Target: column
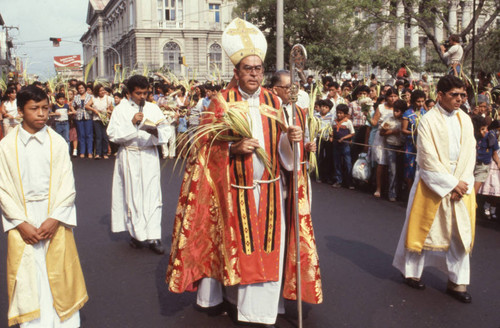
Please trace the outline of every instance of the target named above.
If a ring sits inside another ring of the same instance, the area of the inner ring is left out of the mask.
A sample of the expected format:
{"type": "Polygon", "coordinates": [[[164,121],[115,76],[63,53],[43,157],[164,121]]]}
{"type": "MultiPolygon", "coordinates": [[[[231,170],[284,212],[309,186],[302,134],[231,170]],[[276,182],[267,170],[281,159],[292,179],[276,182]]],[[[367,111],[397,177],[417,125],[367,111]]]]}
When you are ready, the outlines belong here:
{"type": "Polygon", "coordinates": [[[443,40],[443,23],[440,18],[436,15],[435,20],[434,35],[437,41],[437,42],[441,43],[443,40]]]}
{"type": "Polygon", "coordinates": [[[404,6],[402,0],[398,0],[397,5],[396,11],[396,15],[398,20],[398,23],[396,29],[396,48],[399,49],[403,48],[405,44],[405,34],[404,36],[405,28],[403,19],[404,11],[404,6]]]}
{"type": "Polygon", "coordinates": [[[464,3],[462,14],[462,30],[466,28],[470,22],[472,17],[472,2],[471,4],[470,0],[466,0],[464,3]]]}
{"type": "MultiPolygon", "coordinates": [[[[419,34],[417,22],[416,20],[412,18],[411,20],[410,33],[410,48],[414,48],[414,54],[418,59],[419,57],[419,48],[418,50],[419,44],[419,34]]],[[[412,12],[413,16],[418,14],[418,5],[414,3],[411,7],[412,12]]]]}
{"type": "MultiPolygon", "coordinates": [[[[389,32],[385,30],[388,28],[388,24],[383,24],[382,29],[382,38],[381,36],[382,43],[382,47],[391,45],[390,44],[390,33],[387,33],[389,32]]],[[[389,16],[390,12],[389,13],[390,1],[388,0],[383,0],[382,9],[382,16],[389,16]]]]}
{"type": "Polygon", "coordinates": [[[98,50],[98,70],[97,75],[101,77],[105,77],[105,73],[104,46],[104,37],[103,24],[103,20],[102,16],[99,15],[97,24],[98,30],[97,37],[98,47],[97,52],[98,50]]]}
{"type": "Polygon", "coordinates": [[[457,14],[458,4],[459,2],[455,0],[451,0],[449,3],[449,18],[448,20],[450,28],[450,32],[453,34],[457,33],[457,25],[458,21],[457,18],[457,14]]]}

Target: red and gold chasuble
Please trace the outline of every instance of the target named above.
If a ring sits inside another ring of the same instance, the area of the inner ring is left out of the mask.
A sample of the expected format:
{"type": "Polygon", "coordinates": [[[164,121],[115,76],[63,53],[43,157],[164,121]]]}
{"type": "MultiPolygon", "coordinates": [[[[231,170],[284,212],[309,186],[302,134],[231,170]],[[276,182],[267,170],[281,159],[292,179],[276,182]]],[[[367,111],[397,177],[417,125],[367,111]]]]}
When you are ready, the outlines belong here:
{"type": "MultiPolygon", "coordinates": [[[[300,163],[298,175],[298,204],[299,210],[300,236],[301,282],[302,300],[310,303],[317,304],[321,303],[323,299],[318,256],[310,212],[309,183],[306,161],[308,153],[305,148],[304,137],[299,145],[301,152],[300,163]]],[[[296,242],[295,211],[294,205],[295,193],[295,188],[293,176],[293,172],[287,172],[286,177],[287,191],[286,212],[287,234],[287,243],[285,267],[284,271],[285,277],[285,282],[283,290],[284,297],[288,299],[297,299],[296,282],[296,242]]],[[[306,125],[306,111],[297,106],[296,119],[296,125],[301,127],[302,131],[305,131],[306,125]]]]}
{"type": "MultiPolygon", "coordinates": [[[[174,225],[170,260],[166,278],[170,291],[178,293],[195,290],[200,279],[206,277],[215,278],[227,286],[239,284],[248,284],[279,280],[279,262],[281,223],[281,205],[282,197],[279,180],[275,180],[280,174],[278,145],[282,130],[282,112],[278,110],[280,101],[267,90],[262,88],[260,95],[260,109],[265,142],[265,150],[272,164],[272,177],[266,169],[259,181],[254,181],[252,155],[238,155],[230,158],[228,142],[214,140],[199,140],[197,147],[188,160],[179,198],[174,225]],[[256,206],[253,186],[258,183],[260,187],[259,209],[256,206]]],[[[242,101],[241,94],[235,88],[223,91],[222,95],[230,106],[242,101]]],[[[210,120],[202,120],[202,124],[210,124],[210,120]]],[[[221,108],[210,109],[217,114],[221,108]]]]}
{"type": "MultiPolygon", "coordinates": [[[[211,277],[221,281],[224,285],[247,284],[270,281],[277,281],[279,277],[279,260],[281,219],[281,193],[279,180],[269,183],[260,183],[260,191],[259,208],[256,207],[254,196],[253,164],[251,155],[235,156],[230,159],[228,142],[214,140],[199,140],[197,147],[188,160],[179,198],[174,227],[170,261],[166,279],[171,291],[180,293],[186,290],[196,290],[196,284],[201,278],[211,277]]],[[[267,90],[261,89],[260,99],[263,130],[267,155],[273,164],[272,169],[274,177],[278,177],[280,173],[278,154],[279,137],[282,131],[278,99],[267,90]]],[[[237,89],[225,90],[222,95],[230,105],[242,101],[241,96],[237,89]]],[[[272,180],[269,173],[266,169],[259,180],[264,181],[272,180]]],[[[202,120],[202,124],[210,124],[210,120],[202,120]]],[[[221,107],[209,109],[216,113],[221,107]]]]}

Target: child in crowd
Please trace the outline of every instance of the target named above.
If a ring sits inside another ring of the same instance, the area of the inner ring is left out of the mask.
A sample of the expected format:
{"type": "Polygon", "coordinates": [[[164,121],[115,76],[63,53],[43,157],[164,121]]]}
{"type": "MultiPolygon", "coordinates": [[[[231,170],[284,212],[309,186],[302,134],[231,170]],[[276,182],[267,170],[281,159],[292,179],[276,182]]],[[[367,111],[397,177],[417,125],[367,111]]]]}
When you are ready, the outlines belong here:
{"type": "Polygon", "coordinates": [[[69,148],[69,141],[70,143],[69,134],[69,120],[68,115],[77,113],[71,110],[70,110],[69,106],[66,102],[66,98],[64,93],[57,93],[55,99],[56,97],[56,102],[53,106],[53,111],[50,115],[55,117],[55,128],[56,132],[60,134],[64,138],[68,144],[68,150],[69,148]]]}
{"type": "Polygon", "coordinates": [[[480,116],[474,116],[473,120],[475,135],[477,142],[477,150],[476,163],[474,171],[474,186],[476,194],[487,178],[490,170],[490,164],[493,160],[500,168],[500,159],[497,152],[499,150],[499,146],[495,132],[495,131],[488,132],[488,127],[491,122],[490,118],[487,119],[480,116]]]}
{"type": "Polygon", "coordinates": [[[403,162],[404,157],[402,152],[404,144],[404,138],[401,129],[403,113],[407,110],[407,105],[406,101],[400,99],[395,101],[393,105],[393,115],[381,123],[380,130],[380,135],[385,137],[385,145],[389,150],[387,153],[387,157],[389,172],[389,201],[393,202],[396,201],[401,185],[403,162]]]}
{"type": "MultiPolygon", "coordinates": [[[[482,197],[478,197],[478,203],[483,199],[487,200],[484,205],[484,211],[482,214],[488,219],[497,219],[496,210],[500,202],[500,168],[495,161],[491,161],[490,166],[489,174],[485,181],[479,189],[478,193],[482,195],[482,197]]],[[[500,127],[500,121],[494,120],[488,128],[489,133],[493,135],[494,134],[497,140],[499,139],[500,127]]],[[[497,155],[500,151],[498,150],[496,151],[497,155]]]]}
{"type": "Polygon", "coordinates": [[[188,141],[188,132],[187,134],[188,126],[188,122],[186,118],[187,109],[181,109],[179,112],[178,122],[177,129],[177,152],[181,158],[185,158],[187,153],[188,141]]]}
{"type": "Polygon", "coordinates": [[[21,90],[17,96],[19,113],[23,119],[22,123],[0,142],[0,204],[4,231],[8,233],[7,264],[7,287],[9,299],[8,314],[8,326],[19,324],[21,328],[28,327],[60,327],[73,328],[80,327],[79,310],[88,300],[85,284],[76,248],[72,230],[76,225],[75,192],[73,172],[66,141],[46,125],[49,114],[49,101],[46,93],[38,87],[31,85],[21,90]]]}
{"type": "Polygon", "coordinates": [[[319,180],[317,177],[317,182],[324,182],[329,184],[333,184],[333,179],[332,168],[334,167],[333,162],[333,144],[330,138],[330,131],[332,123],[334,119],[332,112],[333,103],[328,98],[317,102],[320,108],[318,118],[320,119],[321,125],[317,140],[318,144],[317,148],[318,150],[317,157],[319,176],[319,180]]]}
{"type": "Polygon", "coordinates": [[[350,190],[353,189],[351,172],[352,168],[351,163],[351,159],[350,146],[349,142],[355,133],[352,121],[348,119],[349,107],[345,104],[339,104],[336,109],[337,119],[332,123],[333,131],[333,155],[335,172],[334,177],[336,182],[332,185],[335,189],[341,187],[343,181],[342,170],[342,164],[346,171],[345,179],[350,190]]]}
{"type": "Polygon", "coordinates": [[[425,102],[425,106],[426,112],[427,112],[432,109],[435,105],[436,104],[435,100],[431,99],[427,99],[425,102]]]}

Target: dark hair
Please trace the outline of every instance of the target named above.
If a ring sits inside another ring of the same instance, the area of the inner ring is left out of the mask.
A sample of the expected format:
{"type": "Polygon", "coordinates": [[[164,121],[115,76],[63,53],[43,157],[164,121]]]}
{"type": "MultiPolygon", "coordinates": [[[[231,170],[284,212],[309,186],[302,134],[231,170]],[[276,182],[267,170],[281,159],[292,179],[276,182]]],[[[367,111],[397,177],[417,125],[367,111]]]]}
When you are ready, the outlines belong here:
{"type": "Polygon", "coordinates": [[[458,43],[460,42],[460,35],[456,34],[451,34],[449,38],[451,39],[449,40],[451,40],[458,43]]]}
{"type": "Polygon", "coordinates": [[[148,89],[149,85],[147,78],[141,75],[135,75],[131,77],[130,77],[126,85],[128,89],[131,93],[134,92],[135,88],[146,89],[148,89]]]}
{"type": "Polygon", "coordinates": [[[335,87],[337,90],[340,86],[339,83],[335,81],[333,81],[327,86],[332,87],[332,86],[335,87]]]}
{"type": "Polygon", "coordinates": [[[478,140],[482,139],[482,135],[481,137],[480,132],[481,127],[489,125],[485,118],[479,115],[472,117],[472,121],[474,129],[474,134],[477,140],[478,140]]]}
{"type": "Polygon", "coordinates": [[[56,100],[62,98],[66,98],[65,94],[61,92],[62,93],[57,93],[55,97],[56,100]]]}
{"type": "Polygon", "coordinates": [[[416,89],[418,90],[414,90],[411,94],[410,102],[412,105],[415,104],[418,99],[422,98],[426,99],[426,95],[424,91],[420,90],[416,89]]]}
{"type": "Polygon", "coordinates": [[[83,85],[86,91],[87,87],[87,85],[82,81],[78,81],[76,85],[76,89],[78,94],[78,89],[80,85],[83,85]]]}
{"type": "Polygon", "coordinates": [[[403,113],[408,109],[406,101],[399,99],[394,102],[393,107],[394,110],[398,110],[402,112],[403,113]]]}
{"type": "Polygon", "coordinates": [[[14,87],[8,87],[5,93],[5,95],[8,95],[16,92],[16,88],[14,87]]]}
{"type": "Polygon", "coordinates": [[[344,89],[346,87],[352,88],[352,84],[348,81],[344,81],[342,84],[341,89],[344,89]]]}
{"type": "Polygon", "coordinates": [[[336,113],[341,112],[345,114],[348,114],[349,111],[349,107],[345,104],[338,104],[336,108],[336,113]]]}
{"type": "Polygon", "coordinates": [[[39,81],[35,81],[31,84],[34,86],[43,86],[43,84],[39,81]]]}
{"type": "Polygon", "coordinates": [[[118,98],[123,99],[123,95],[119,92],[117,92],[112,95],[115,97],[120,97],[118,98]]]}
{"type": "Polygon", "coordinates": [[[24,110],[24,106],[31,100],[38,102],[45,100],[49,101],[48,97],[46,93],[43,89],[39,88],[34,85],[30,85],[26,87],[21,89],[17,95],[16,100],[17,98],[17,106],[22,110],[24,110]]]}
{"type": "Polygon", "coordinates": [[[324,99],[323,101],[322,99],[322,102],[320,106],[328,106],[330,110],[333,106],[333,103],[329,100],[328,99],[324,99]]]}
{"type": "Polygon", "coordinates": [[[365,85],[358,85],[353,92],[355,94],[356,98],[360,92],[366,92],[368,95],[370,92],[370,87],[369,87],[365,85]]]}
{"type": "Polygon", "coordinates": [[[425,105],[428,107],[432,101],[435,105],[436,101],[433,99],[430,98],[425,101],[425,105]]]}
{"type": "Polygon", "coordinates": [[[399,94],[397,89],[391,86],[386,90],[386,92],[384,98],[386,101],[387,99],[390,95],[394,94],[398,95],[399,98],[399,94]]]}
{"type": "Polygon", "coordinates": [[[93,88],[93,93],[95,97],[99,97],[99,92],[102,87],[103,89],[103,85],[98,83],[99,84],[96,84],[93,88]]]}
{"type": "MultiPolygon", "coordinates": [[[[333,77],[331,76],[323,76],[322,79],[322,84],[325,86],[331,86],[331,85],[334,81],[333,82],[333,77]]],[[[335,87],[338,88],[338,86],[335,87]]]]}
{"type": "Polygon", "coordinates": [[[437,92],[440,92],[445,93],[454,88],[465,88],[465,86],[462,80],[452,75],[446,75],[442,77],[441,77],[437,84],[437,92]]]}
{"type": "Polygon", "coordinates": [[[285,70],[277,70],[272,76],[270,82],[271,87],[273,87],[280,83],[281,79],[283,75],[290,75],[289,71],[285,70]]]}

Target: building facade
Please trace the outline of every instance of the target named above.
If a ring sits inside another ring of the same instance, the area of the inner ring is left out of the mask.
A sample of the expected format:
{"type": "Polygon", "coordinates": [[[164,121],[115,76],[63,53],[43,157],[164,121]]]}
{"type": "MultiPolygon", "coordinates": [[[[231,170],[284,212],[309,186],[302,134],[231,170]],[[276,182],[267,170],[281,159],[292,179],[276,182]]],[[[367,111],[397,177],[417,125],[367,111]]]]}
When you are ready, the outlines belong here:
{"type": "Polygon", "coordinates": [[[237,2],[226,0],[89,0],[87,18],[88,30],[82,37],[84,64],[96,58],[88,78],[93,80],[97,77],[112,78],[115,73],[115,65],[120,63],[124,69],[141,71],[146,67],[150,70],[167,68],[176,75],[203,80],[219,76],[226,79],[231,78],[233,67],[227,56],[223,55],[221,44],[222,32],[232,19],[232,10],[237,2]]]}

